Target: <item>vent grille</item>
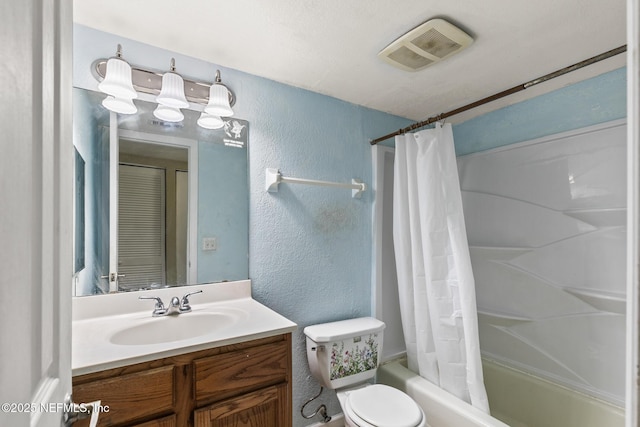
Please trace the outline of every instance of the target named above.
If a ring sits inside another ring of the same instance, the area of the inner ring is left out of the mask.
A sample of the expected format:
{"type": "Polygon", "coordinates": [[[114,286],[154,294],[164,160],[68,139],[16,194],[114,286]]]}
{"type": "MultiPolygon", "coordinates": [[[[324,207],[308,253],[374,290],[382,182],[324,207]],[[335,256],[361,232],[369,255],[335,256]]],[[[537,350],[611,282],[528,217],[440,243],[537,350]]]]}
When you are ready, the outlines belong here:
{"type": "Polygon", "coordinates": [[[455,51],[460,49],[461,45],[434,29],[430,29],[429,31],[414,39],[411,42],[420,49],[429,53],[439,58],[444,58],[455,51]]]}
{"type": "Polygon", "coordinates": [[[389,54],[389,58],[396,62],[404,64],[414,69],[420,69],[425,67],[432,63],[433,61],[425,57],[420,55],[409,49],[403,46],[401,46],[389,54]]]}
{"type": "Polygon", "coordinates": [[[459,52],[470,45],[474,41],[468,34],[443,19],[433,19],[423,24],[397,39],[380,52],[378,56],[386,62],[392,65],[407,71],[418,71],[459,52]]]}

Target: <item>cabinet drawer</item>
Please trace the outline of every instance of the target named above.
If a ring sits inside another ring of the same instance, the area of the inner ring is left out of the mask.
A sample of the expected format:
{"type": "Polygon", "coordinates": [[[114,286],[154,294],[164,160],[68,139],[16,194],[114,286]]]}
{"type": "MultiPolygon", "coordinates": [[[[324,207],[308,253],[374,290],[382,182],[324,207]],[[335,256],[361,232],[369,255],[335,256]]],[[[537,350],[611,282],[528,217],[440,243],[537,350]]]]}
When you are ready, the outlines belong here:
{"type": "Polygon", "coordinates": [[[287,340],[275,343],[258,346],[200,359],[194,360],[195,394],[197,405],[220,400],[245,392],[286,381],[288,369],[290,365],[290,354],[287,340]]]}
{"type": "MultiPolygon", "coordinates": [[[[173,366],[165,366],[149,370],[80,384],[73,385],[73,397],[76,402],[89,402],[101,399],[101,404],[109,407],[109,411],[100,414],[99,425],[115,425],[173,411],[175,399],[174,392],[174,381],[173,366]]],[[[78,422],[77,426],[84,425],[78,422]]]]}

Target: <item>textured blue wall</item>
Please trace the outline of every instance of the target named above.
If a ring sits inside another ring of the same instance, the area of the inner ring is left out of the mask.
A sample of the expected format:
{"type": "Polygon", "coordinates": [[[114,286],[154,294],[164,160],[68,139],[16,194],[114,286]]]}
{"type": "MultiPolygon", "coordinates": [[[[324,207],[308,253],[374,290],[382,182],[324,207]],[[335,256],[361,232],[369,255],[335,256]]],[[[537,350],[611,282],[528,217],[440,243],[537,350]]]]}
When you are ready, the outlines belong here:
{"type": "Polygon", "coordinates": [[[626,117],[626,68],[621,68],[563,88],[483,115],[454,126],[453,130],[457,155],[462,155],[571,130],[626,117]]]}
{"type": "MultiPolygon", "coordinates": [[[[132,63],[156,69],[167,69],[171,57],[176,57],[177,71],[193,79],[212,82],[217,67],[221,70],[223,80],[236,94],[237,102],[234,108],[236,116],[250,122],[249,158],[250,210],[249,276],[252,280],[254,298],[297,323],[300,329],[293,335],[293,384],[294,426],[310,424],[299,415],[300,404],[317,393],[317,384],[309,376],[302,328],[310,324],[371,314],[372,191],[366,191],[361,199],[352,199],[350,190],[282,184],[278,193],[266,193],[265,188],[265,168],[279,168],[284,176],[346,182],[358,177],[371,187],[371,150],[368,140],[410,124],[408,120],[358,106],[332,98],[265,79],[77,25],[74,29],[74,85],[95,90],[97,84],[89,72],[89,65],[94,59],[113,56],[117,42],[123,44],[123,56],[132,63]]],[[[329,404],[329,413],[340,412],[335,393],[326,392],[323,400],[329,404]]]]}
{"type": "MultiPolygon", "coordinates": [[[[310,424],[299,415],[299,408],[304,401],[317,393],[317,385],[309,376],[302,328],[310,324],[371,314],[372,191],[366,191],[361,199],[352,199],[350,190],[298,185],[281,184],[277,193],[265,193],[265,168],[278,168],[284,176],[346,182],[358,177],[371,186],[371,148],[367,141],[409,123],[405,120],[307,91],[248,76],[238,88],[238,115],[250,121],[251,130],[250,141],[250,274],[255,298],[299,324],[299,331],[294,334],[293,349],[294,379],[293,398],[295,427],[310,424]]],[[[325,391],[330,414],[341,412],[333,392],[325,391]]]]}

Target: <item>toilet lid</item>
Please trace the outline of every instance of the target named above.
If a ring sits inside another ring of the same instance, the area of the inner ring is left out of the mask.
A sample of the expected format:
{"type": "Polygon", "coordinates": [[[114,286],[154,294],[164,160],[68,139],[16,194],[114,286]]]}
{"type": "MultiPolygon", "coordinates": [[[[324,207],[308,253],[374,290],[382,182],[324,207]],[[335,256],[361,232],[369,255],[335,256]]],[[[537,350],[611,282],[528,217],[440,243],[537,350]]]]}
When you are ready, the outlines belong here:
{"type": "Polygon", "coordinates": [[[414,427],[419,425],[422,420],[422,412],[415,401],[400,390],[381,384],[376,384],[350,392],[348,396],[348,405],[355,415],[370,424],[378,426],[393,427],[414,427]]]}

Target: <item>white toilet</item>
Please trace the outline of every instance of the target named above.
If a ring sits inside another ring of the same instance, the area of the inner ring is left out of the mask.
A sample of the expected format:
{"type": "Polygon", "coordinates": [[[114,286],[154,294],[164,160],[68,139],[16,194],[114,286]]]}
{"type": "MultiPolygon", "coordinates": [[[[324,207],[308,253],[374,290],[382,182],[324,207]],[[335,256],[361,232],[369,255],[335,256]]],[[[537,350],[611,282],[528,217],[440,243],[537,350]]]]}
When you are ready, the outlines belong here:
{"type": "Polygon", "coordinates": [[[402,391],[382,384],[371,384],[367,381],[375,376],[379,361],[379,356],[382,352],[384,323],[374,318],[366,317],[309,326],[305,328],[308,361],[312,374],[322,386],[336,390],[345,418],[345,424],[350,427],[422,427],[427,425],[425,414],[417,403],[402,391]]]}

